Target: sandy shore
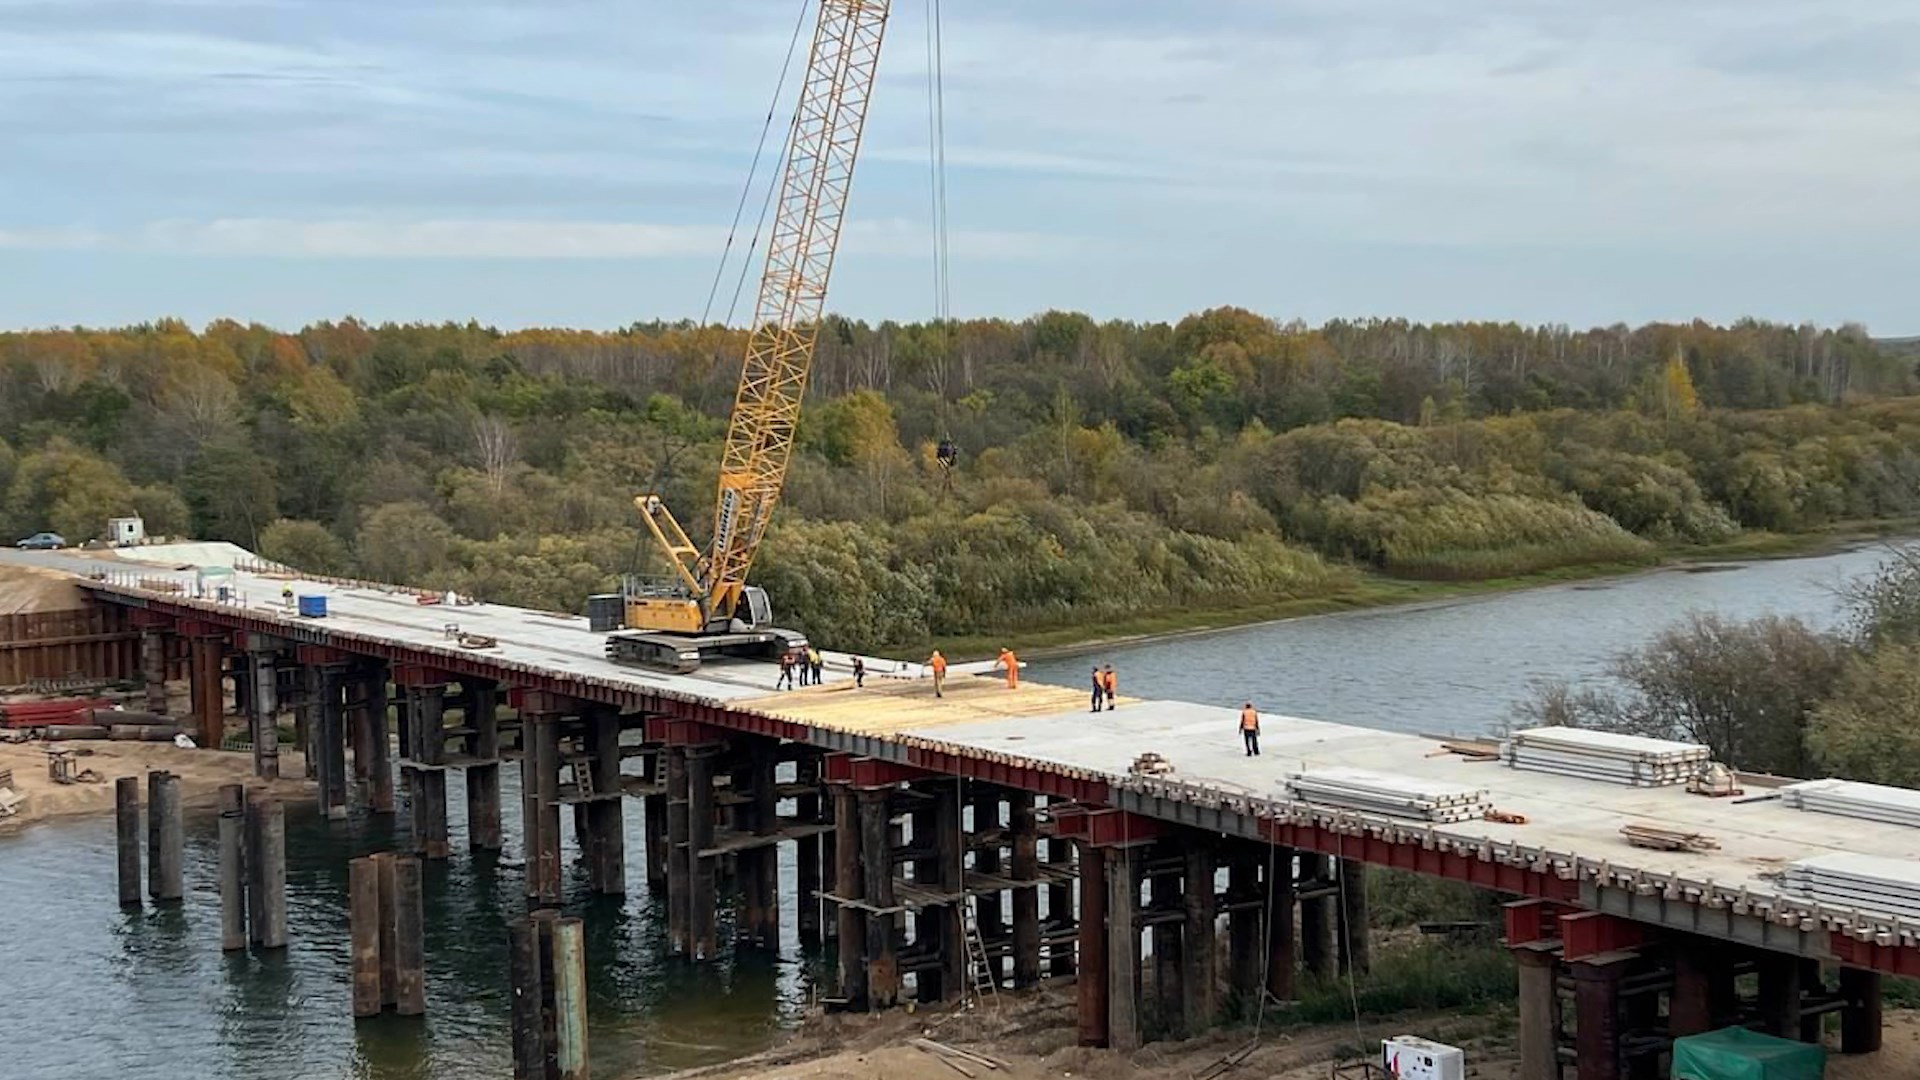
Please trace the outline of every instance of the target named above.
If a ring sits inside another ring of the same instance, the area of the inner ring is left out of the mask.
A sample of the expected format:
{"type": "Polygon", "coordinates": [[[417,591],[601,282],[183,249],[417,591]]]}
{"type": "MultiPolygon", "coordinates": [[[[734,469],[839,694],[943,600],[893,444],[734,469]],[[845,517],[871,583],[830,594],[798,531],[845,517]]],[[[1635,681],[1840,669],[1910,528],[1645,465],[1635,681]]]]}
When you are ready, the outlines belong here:
{"type": "MultiPolygon", "coordinates": [[[[999,1080],[1081,1077],[1091,1080],[1190,1080],[1229,1055],[1236,1055],[1256,1042],[1251,1028],[1218,1031],[1187,1042],[1151,1043],[1131,1055],[1077,1047],[1072,988],[1052,987],[1028,995],[1003,994],[1001,1009],[959,1011],[945,1007],[908,1015],[902,1010],[879,1016],[816,1016],[784,1044],[764,1054],[728,1064],[670,1074],[670,1080],[956,1080],[962,1073],[909,1043],[922,1037],[995,1058],[1006,1067],[994,1070],[962,1062],[977,1078],[999,1080]]],[[[1271,1018],[1250,1054],[1225,1077],[1259,1077],[1271,1080],[1326,1080],[1332,1063],[1349,1061],[1362,1042],[1413,1032],[1466,1048],[1473,1080],[1520,1080],[1514,1044],[1515,1020],[1511,1012],[1469,1016],[1408,1014],[1344,1024],[1285,1026],[1271,1018]]],[[[1830,1054],[1827,1080],[1909,1080],[1920,1075],[1920,1012],[1887,1011],[1883,1050],[1860,1058],[1830,1054]]]]}
{"type": "MultiPolygon", "coordinates": [[[[183,802],[211,802],[222,784],[252,781],[252,759],[249,753],[180,748],[168,743],[82,741],[51,744],[37,742],[0,745],[0,770],[12,769],[14,791],[28,799],[15,817],[0,820],[0,830],[22,827],[36,821],[68,815],[110,812],[114,804],[114,780],[126,776],[144,776],[148,771],[165,769],[181,777],[183,802]],[[50,746],[77,750],[76,768],[96,771],[104,779],[98,783],[56,784],[48,778],[46,749],[50,746]]],[[[285,777],[303,777],[303,755],[283,749],[279,757],[285,777]]],[[[283,779],[274,786],[284,794],[307,791],[311,784],[303,779],[283,779]]]]}

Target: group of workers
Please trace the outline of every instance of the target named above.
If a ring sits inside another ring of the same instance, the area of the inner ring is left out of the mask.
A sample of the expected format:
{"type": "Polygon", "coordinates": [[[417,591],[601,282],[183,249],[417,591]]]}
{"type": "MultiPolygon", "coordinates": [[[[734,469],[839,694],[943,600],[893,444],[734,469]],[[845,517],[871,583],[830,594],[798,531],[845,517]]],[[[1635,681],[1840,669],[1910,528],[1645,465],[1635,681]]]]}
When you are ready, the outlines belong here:
{"type": "Polygon", "coordinates": [[[1113,711],[1117,698],[1117,677],[1111,664],[1106,664],[1103,669],[1100,665],[1093,667],[1091,678],[1091,712],[1098,713],[1104,710],[1113,711]]]}
{"type": "MultiPolygon", "coordinates": [[[[932,678],[935,695],[938,699],[944,697],[945,679],[949,663],[939,650],[934,649],[925,664],[932,678]]],[[[1016,654],[1009,649],[1002,647],[994,664],[994,669],[1004,669],[1006,686],[1010,690],[1018,688],[1020,663],[1016,654]]]]}
{"type": "Polygon", "coordinates": [[[803,650],[795,649],[784,652],[779,659],[779,677],[775,689],[792,689],[796,686],[821,685],[823,673],[823,659],[818,649],[810,646],[803,650]]]}
{"type": "MultiPolygon", "coordinates": [[[[823,656],[817,648],[810,646],[805,649],[793,649],[782,654],[779,660],[779,676],[775,690],[822,684],[824,664],[823,656]]],[[[863,687],[866,670],[863,658],[856,655],[850,658],[850,668],[856,688],[863,687]]]]}
{"type": "MultiPolygon", "coordinates": [[[[804,653],[797,651],[784,654],[780,661],[780,687],[793,688],[795,669],[799,670],[799,685],[817,685],[821,682],[822,661],[818,649],[809,647],[804,653]]],[[[1090,712],[1113,711],[1117,702],[1117,676],[1111,663],[1092,667],[1090,712]]],[[[1251,701],[1246,701],[1240,710],[1238,728],[1242,736],[1246,756],[1259,756],[1260,717],[1251,701]]],[[[935,696],[943,699],[948,660],[936,648],[925,663],[931,675],[935,696]]],[[[1007,689],[1017,689],[1019,682],[1019,660],[1011,650],[1002,647],[993,668],[1004,670],[1007,689]]],[[[856,655],[851,661],[856,686],[863,686],[865,669],[863,660],[856,655]]]]}

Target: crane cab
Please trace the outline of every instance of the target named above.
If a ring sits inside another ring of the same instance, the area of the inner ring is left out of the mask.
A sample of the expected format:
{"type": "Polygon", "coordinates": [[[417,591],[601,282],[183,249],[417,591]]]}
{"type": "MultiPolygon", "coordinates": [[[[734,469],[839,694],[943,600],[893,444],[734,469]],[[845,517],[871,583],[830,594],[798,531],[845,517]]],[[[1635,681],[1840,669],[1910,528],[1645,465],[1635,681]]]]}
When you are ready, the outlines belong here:
{"type": "Polygon", "coordinates": [[[735,615],[723,625],[712,625],[699,600],[667,583],[628,579],[623,588],[623,627],[607,635],[606,655],[613,662],[683,674],[698,670],[704,661],[719,657],[772,660],[789,651],[808,647],[804,634],[774,627],[770,599],[763,588],[744,586],[735,615]]]}

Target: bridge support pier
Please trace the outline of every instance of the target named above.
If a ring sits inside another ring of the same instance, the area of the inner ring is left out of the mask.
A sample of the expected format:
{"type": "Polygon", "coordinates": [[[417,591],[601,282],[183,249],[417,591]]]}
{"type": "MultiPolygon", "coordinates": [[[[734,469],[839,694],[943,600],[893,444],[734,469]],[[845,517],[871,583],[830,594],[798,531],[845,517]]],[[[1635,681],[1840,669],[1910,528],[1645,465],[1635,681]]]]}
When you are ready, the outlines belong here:
{"type": "Polygon", "coordinates": [[[712,745],[692,747],[687,756],[687,862],[689,870],[689,941],[692,958],[706,961],[717,956],[716,874],[718,857],[707,853],[714,845],[715,819],[713,782],[720,746],[712,745]]]}
{"type": "Polygon", "coordinates": [[[560,844],[558,790],[560,713],[549,710],[550,703],[543,702],[522,711],[522,823],[528,909],[560,908],[562,901],[562,874],[560,844]]]}
{"type": "Polygon", "coordinates": [[[1517,967],[1517,988],[1519,1080],[1562,1080],[1559,1059],[1560,1002],[1557,985],[1559,966],[1556,944],[1546,942],[1530,942],[1511,947],[1517,967]]]}
{"type": "Polygon", "coordinates": [[[1181,916],[1187,899],[1183,885],[1186,864],[1182,847],[1193,839],[1183,834],[1148,850],[1146,871],[1149,911],[1145,912],[1151,951],[1153,992],[1152,1025],[1142,1023],[1143,1031],[1151,1029],[1156,1036],[1172,1036],[1184,1031],[1184,943],[1181,936],[1187,921],[1181,916]]]}
{"type": "MultiPolygon", "coordinates": [[[[736,874],[744,907],[736,917],[736,938],[754,947],[777,952],[780,946],[778,846],[769,842],[739,852],[736,858],[736,874]]],[[[747,801],[739,804],[738,831],[769,838],[778,832],[776,772],[777,743],[767,738],[750,738],[741,749],[742,766],[735,774],[737,781],[744,781],[744,788],[736,794],[747,801]]]]}
{"type": "Polygon", "coordinates": [[[601,705],[592,708],[585,719],[587,759],[594,801],[583,804],[587,815],[587,840],[585,851],[592,891],[604,895],[625,895],[625,861],[624,798],[621,787],[620,715],[614,706],[601,705]]]}
{"type": "Polygon", "coordinates": [[[365,674],[363,720],[368,751],[366,796],[369,809],[376,813],[391,814],[395,809],[395,781],[392,760],[390,676],[387,664],[383,661],[375,661],[365,674]]]}
{"type": "MultiPolygon", "coordinates": [[[[647,794],[643,801],[643,832],[645,847],[646,881],[650,890],[659,893],[668,890],[669,828],[668,794],[647,794]]],[[[647,755],[643,760],[643,780],[661,789],[668,787],[667,772],[667,750],[662,748],[647,755]]]]}
{"type": "MultiPolygon", "coordinates": [[[[859,800],[854,789],[844,784],[831,786],[835,829],[833,840],[833,893],[843,901],[859,899],[865,895],[862,865],[862,824],[859,800]]],[[[838,982],[838,994],[845,1008],[857,1010],[868,1006],[868,979],[865,952],[867,915],[850,903],[835,905],[838,982]]]]}
{"type": "Polygon", "coordinates": [[[444,712],[445,685],[408,686],[402,766],[410,812],[410,851],[429,859],[446,859],[450,853],[447,807],[444,712]]]}
{"type": "Polygon", "coordinates": [[[189,676],[191,699],[198,743],[202,748],[219,749],[225,739],[224,645],[217,636],[199,635],[189,638],[189,676]]]}
{"type": "Polygon", "coordinates": [[[1368,867],[1358,859],[1337,859],[1339,931],[1338,939],[1340,968],[1344,972],[1364,974],[1370,969],[1370,919],[1368,901],[1368,867]]]}
{"type": "Polygon", "coordinates": [[[161,716],[168,715],[169,707],[166,680],[169,645],[169,635],[161,629],[150,627],[141,631],[141,668],[144,684],[146,710],[161,716]]]}
{"type": "MultiPolygon", "coordinates": [[[[1299,902],[1300,961],[1305,970],[1322,977],[1334,975],[1336,967],[1337,896],[1321,894],[1299,902]]],[[[1302,886],[1317,887],[1335,881],[1335,859],[1303,852],[1299,858],[1298,882],[1302,886]]]]}
{"type": "Polygon", "coordinates": [[[1877,1052],[1882,1046],[1882,1020],[1881,975],[1877,972],[1843,966],[1839,972],[1839,988],[1846,1004],[1842,1007],[1840,1049],[1843,1054],[1857,1054],[1877,1052]]]}
{"type": "Polygon", "coordinates": [[[865,950],[869,1008],[874,1011],[889,1009],[897,1003],[899,988],[895,902],[893,880],[894,848],[890,793],[886,788],[858,789],[857,799],[860,824],[859,850],[865,902],[869,909],[865,916],[865,950]]]}
{"type": "Polygon", "coordinates": [[[1574,982],[1575,1022],[1575,1047],[1577,1054],[1577,1080],[1619,1080],[1623,1060],[1621,1054],[1621,985],[1637,957],[1629,953],[1606,953],[1570,964],[1574,982]]]}
{"type": "Polygon", "coordinates": [[[1079,971],[1077,983],[1078,1042],[1081,1046],[1102,1047],[1109,1045],[1111,1029],[1108,966],[1110,953],[1107,905],[1109,896],[1107,851],[1083,840],[1078,844],[1080,873],[1078,923],[1079,971]]]}
{"type": "Polygon", "coordinates": [[[1671,956],[1674,979],[1669,998],[1668,1019],[1669,1034],[1678,1037],[1714,1030],[1733,1022],[1737,1012],[1732,957],[1727,947],[1713,939],[1690,935],[1676,935],[1672,940],[1671,956]]]}
{"type": "Polygon", "coordinates": [[[691,833],[688,752],[685,746],[671,745],[662,750],[667,795],[666,842],[663,846],[663,867],[668,897],[669,950],[673,955],[686,956],[692,953],[691,877],[688,842],[691,833]]]}
{"type": "Polygon", "coordinates": [[[314,744],[318,781],[318,799],[321,812],[328,820],[345,820],[348,812],[348,788],[344,702],[344,686],[346,671],[344,665],[330,664],[310,669],[315,698],[313,713],[315,720],[314,744]]]}
{"type": "MultiPolygon", "coordinates": [[[[1265,910],[1261,913],[1266,946],[1264,992],[1279,1001],[1292,1001],[1296,993],[1296,961],[1295,952],[1296,906],[1295,852],[1293,848],[1268,846],[1264,852],[1256,851],[1256,860],[1264,856],[1266,865],[1259,870],[1266,877],[1265,910]]],[[[1306,856],[1299,859],[1302,865],[1317,862],[1317,857],[1306,856]]]]}
{"type": "MultiPolygon", "coordinates": [[[[1075,941],[1065,939],[1064,934],[1077,928],[1074,893],[1075,887],[1071,881],[1060,880],[1049,883],[1045,888],[1046,899],[1042,929],[1045,936],[1051,943],[1046,946],[1046,973],[1052,979],[1075,974],[1075,941]]],[[[1069,839],[1052,834],[1045,839],[1045,862],[1051,870],[1071,869],[1075,844],[1069,839]]]]}
{"type": "Polygon", "coordinates": [[[472,852],[499,852],[503,846],[502,813],[500,786],[500,748],[498,706],[498,683],[485,679],[464,679],[464,726],[471,729],[470,755],[474,760],[465,770],[469,847],[472,852]]]}
{"type": "Polygon", "coordinates": [[[1214,1024],[1218,1011],[1216,993],[1216,941],[1217,907],[1215,846],[1211,837],[1198,837],[1186,847],[1184,875],[1186,920],[1182,933],[1182,993],[1184,1033],[1189,1038],[1202,1034],[1214,1024]]]}
{"type": "MultiPolygon", "coordinates": [[[[1012,896],[1012,975],[1015,988],[1029,988],[1039,983],[1041,927],[1039,913],[1039,889],[1036,884],[1015,890],[1012,896]]],[[[1037,881],[1039,874],[1038,843],[1034,795],[1016,790],[1008,795],[1008,825],[1011,842],[1011,877],[1017,881],[1037,881]]]]}
{"type": "Polygon", "coordinates": [[[1261,951],[1265,938],[1262,931],[1266,903],[1260,880],[1260,873],[1267,846],[1244,841],[1229,841],[1226,851],[1228,870],[1227,910],[1228,954],[1227,986],[1231,1004],[1238,1015],[1245,1016],[1258,1008],[1262,991],[1263,956],[1261,951]]]}
{"type": "MultiPolygon", "coordinates": [[[[822,890],[823,862],[823,847],[832,843],[834,836],[829,833],[824,835],[805,836],[796,840],[796,926],[799,940],[803,945],[816,946],[822,941],[822,903],[817,894],[822,890]]],[[[799,795],[795,800],[796,816],[801,823],[821,822],[823,801],[819,793],[799,795]]],[[[796,782],[813,785],[818,791],[820,757],[816,754],[808,753],[796,761],[796,782]]],[[[773,913],[773,925],[777,935],[778,909],[773,913]]],[[[773,865],[777,873],[777,859],[773,865]]]]}
{"type": "Polygon", "coordinates": [[[1106,875],[1108,1046],[1129,1053],[1141,1045],[1140,1011],[1141,999],[1141,934],[1139,920],[1143,848],[1116,846],[1106,850],[1106,875]]]}
{"type": "MultiPolygon", "coordinates": [[[[973,870],[983,874],[1003,875],[1005,871],[1003,846],[1006,842],[1002,804],[1004,795],[998,787],[985,783],[971,783],[972,840],[966,845],[973,848],[973,870]]],[[[1008,934],[1003,894],[997,891],[980,893],[973,898],[977,930],[990,951],[989,972],[996,986],[1005,983],[1004,967],[994,949],[1008,934]]],[[[953,882],[953,889],[957,893],[962,886],[960,882],[953,882]]],[[[965,941],[959,941],[962,953],[966,952],[965,941]]]]}
{"type": "Polygon", "coordinates": [[[277,718],[278,704],[276,681],[276,653],[265,650],[250,650],[246,655],[248,688],[247,701],[255,777],[272,780],[280,777],[277,718]]]}

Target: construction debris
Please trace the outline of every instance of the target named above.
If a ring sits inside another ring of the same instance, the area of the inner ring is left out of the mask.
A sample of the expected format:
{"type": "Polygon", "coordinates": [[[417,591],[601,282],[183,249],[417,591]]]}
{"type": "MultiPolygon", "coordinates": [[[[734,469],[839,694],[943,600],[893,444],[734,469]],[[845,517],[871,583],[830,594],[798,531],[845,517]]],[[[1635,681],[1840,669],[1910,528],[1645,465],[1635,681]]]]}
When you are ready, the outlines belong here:
{"type": "Polygon", "coordinates": [[[1888,824],[1920,826],[1920,791],[1853,781],[1829,779],[1790,784],[1780,789],[1779,794],[1785,805],[1803,811],[1851,817],[1888,824]]]}
{"type": "Polygon", "coordinates": [[[1781,878],[1784,885],[1807,895],[1815,901],[1840,907],[1861,908],[1911,919],[1920,919],[1920,865],[1908,860],[1844,853],[1835,853],[1800,860],[1788,865],[1781,878]]]}
{"type": "Polygon", "coordinates": [[[1631,786],[1647,787],[1685,784],[1711,761],[1711,750],[1701,745],[1629,735],[1556,726],[1515,731],[1502,746],[1502,759],[1512,768],[1631,786]]]}
{"type": "Polygon", "coordinates": [[[1487,807],[1482,816],[1484,820],[1497,823],[1520,825],[1528,824],[1529,819],[1523,814],[1487,807]]]}
{"type": "Polygon", "coordinates": [[[1155,752],[1149,751],[1139,755],[1128,768],[1131,775],[1158,776],[1172,775],[1175,771],[1174,766],[1161,755],[1155,752]]]}
{"type": "Polygon", "coordinates": [[[937,1058],[968,1077],[973,1077],[975,1073],[961,1063],[965,1062],[992,1070],[1006,1069],[1006,1063],[996,1059],[924,1038],[910,1039],[910,1045],[937,1058]]]}
{"type": "Polygon", "coordinates": [[[1650,825],[1630,824],[1621,828],[1620,832],[1632,846],[1661,851],[1702,851],[1717,850],[1720,846],[1717,839],[1704,834],[1664,828],[1650,825]]]}
{"type": "Polygon", "coordinates": [[[1689,793],[1711,797],[1736,797],[1744,794],[1744,789],[1738,786],[1736,773],[1726,765],[1716,762],[1709,762],[1706,766],[1687,781],[1687,789],[1689,793]]]}
{"type": "Polygon", "coordinates": [[[1292,800],[1337,808],[1438,823],[1457,823],[1481,818],[1490,807],[1485,789],[1454,787],[1441,782],[1386,775],[1360,769],[1337,767],[1292,774],[1286,780],[1286,796],[1292,800]]]}

